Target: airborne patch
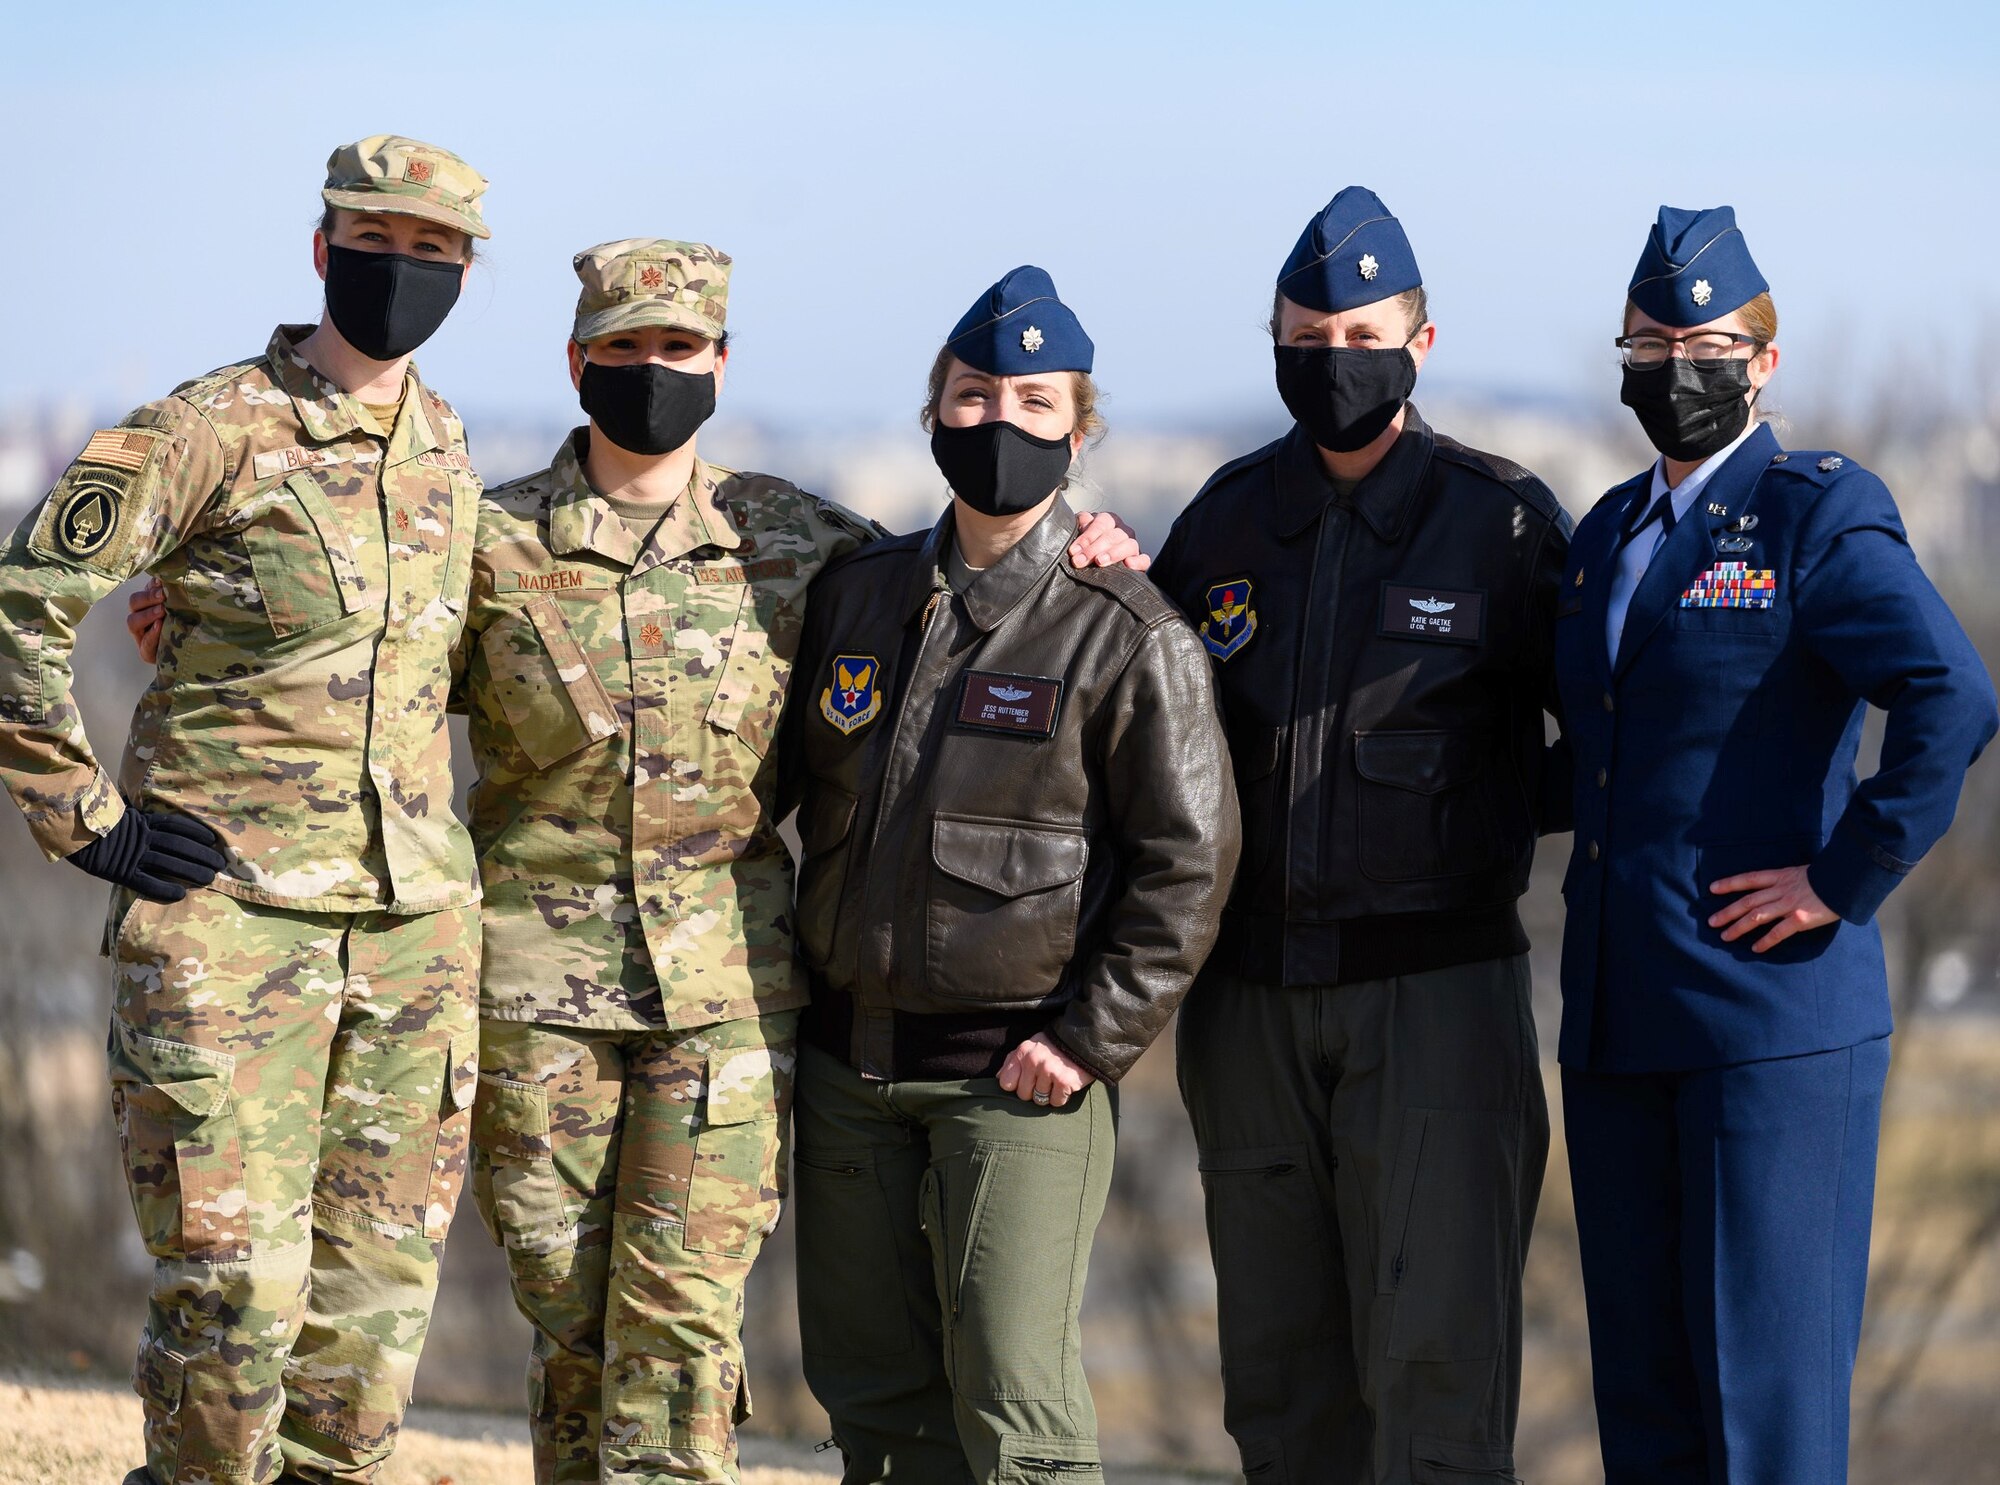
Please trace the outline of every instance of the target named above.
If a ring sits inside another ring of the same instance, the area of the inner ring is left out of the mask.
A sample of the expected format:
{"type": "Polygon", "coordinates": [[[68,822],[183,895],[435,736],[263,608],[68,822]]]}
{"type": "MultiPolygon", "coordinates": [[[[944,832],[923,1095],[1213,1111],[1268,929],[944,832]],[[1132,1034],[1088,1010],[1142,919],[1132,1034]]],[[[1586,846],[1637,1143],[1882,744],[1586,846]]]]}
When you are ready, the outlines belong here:
{"type": "Polygon", "coordinates": [[[833,657],[831,683],[822,693],[820,708],[823,717],[844,735],[849,735],[873,721],[881,710],[879,662],[875,656],[864,654],[842,654],[833,657]]]}

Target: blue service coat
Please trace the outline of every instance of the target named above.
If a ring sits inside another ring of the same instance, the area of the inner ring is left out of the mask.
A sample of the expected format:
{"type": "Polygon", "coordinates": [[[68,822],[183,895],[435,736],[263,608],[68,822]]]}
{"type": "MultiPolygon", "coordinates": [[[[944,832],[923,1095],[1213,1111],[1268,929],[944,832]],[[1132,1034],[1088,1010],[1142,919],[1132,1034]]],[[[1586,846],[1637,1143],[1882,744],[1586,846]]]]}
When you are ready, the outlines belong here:
{"type": "Polygon", "coordinates": [[[1722,465],[1652,559],[1632,599],[1616,657],[1606,652],[1606,603],[1621,536],[1651,495],[1651,471],[1611,490],[1576,528],[1556,615],[1555,663],[1573,756],[1574,850],[1566,877],[1560,1062],[1606,1072],[1674,1072],[1844,1048],[1892,1030],[1876,911],[1890,891],[1950,826],[1965,771],[2000,726],[1991,679],[1970,641],[1916,561],[1892,498],[1878,477],[1837,454],[1786,452],[1762,426],[1722,465]],[[1799,865],[1839,922],[1753,954],[1760,929],[1728,944],[1706,919],[1731,900],[1708,891],[1710,882],[1744,871],[1799,865]],[[1860,783],[1853,771],[1866,703],[1888,713],[1879,769],[1860,783]]]}

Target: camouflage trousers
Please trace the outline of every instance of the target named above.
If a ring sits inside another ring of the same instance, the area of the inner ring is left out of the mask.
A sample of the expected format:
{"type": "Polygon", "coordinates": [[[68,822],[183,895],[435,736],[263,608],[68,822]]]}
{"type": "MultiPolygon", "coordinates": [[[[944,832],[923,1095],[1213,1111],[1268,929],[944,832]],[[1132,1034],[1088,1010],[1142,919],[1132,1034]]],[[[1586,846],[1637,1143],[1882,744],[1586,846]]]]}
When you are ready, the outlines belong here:
{"type": "Polygon", "coordinates": [[[419,915],[296,913],[199,890],[175,905],[120,897],[109,1057],[114,1108],[135,1215],[155,1265],[146,1328],[134,1375],[144,1408],[146,1464],[159,1485],[262,1485],[269,1481],[370,1481],[391,1452],[430,1319],[442,1242],[463,1181],[476,1063],[477,909],[419,915]]]}
{"type": "Polygon", "coordinates": [[[542,1485],[621,1480],[737,1482],[735,1426],[751,1411],[741,1345],[744,1283],[765,1237],[776,1226],[782,1202],[796,1043],[796,1011],[685,1030],[603,1030],[496,1020],[483,1022],[475,1127],[474,1188],[481,1214],[507,1254],[515,1300],[535,1331],[528,1371],[535,1478],[542,1485]]]}

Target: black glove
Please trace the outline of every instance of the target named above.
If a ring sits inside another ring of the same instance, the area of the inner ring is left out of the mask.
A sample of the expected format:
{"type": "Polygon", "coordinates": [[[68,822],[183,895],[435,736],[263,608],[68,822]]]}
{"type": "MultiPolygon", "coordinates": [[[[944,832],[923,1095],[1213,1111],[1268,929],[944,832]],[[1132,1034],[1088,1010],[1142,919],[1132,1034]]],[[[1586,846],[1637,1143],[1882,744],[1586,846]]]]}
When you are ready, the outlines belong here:
{"type": "Polygon", "coordinates": [[[132,890],[151,900],[176,903],[185,897],[188,886],[207,886],[226,864],[219,836],[206,824],[179,812],[144,813],[130,806],[110,832],[63,859],[87,873],[132,890]]]}

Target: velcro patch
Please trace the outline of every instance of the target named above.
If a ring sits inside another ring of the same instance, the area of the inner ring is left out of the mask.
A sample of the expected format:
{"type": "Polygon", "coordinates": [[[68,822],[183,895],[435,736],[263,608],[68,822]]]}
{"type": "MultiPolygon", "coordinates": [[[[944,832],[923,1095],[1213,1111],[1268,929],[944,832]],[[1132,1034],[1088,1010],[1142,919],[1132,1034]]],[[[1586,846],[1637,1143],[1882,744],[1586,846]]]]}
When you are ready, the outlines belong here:
{"type": "Polygon", "coordinates": [[[495,592],[559,592],[584,589],[602,590],[611,588],[615,581],[610,574],[586,569],[569,568],[543,572],[503,571],[494,573],[493,585],[495,592]]]}
{"type": "Polygon", "coordinates": [[[767,559],[749,563],[736,563],[694,567],[693,574],[697,582],[705,584],[741,583],[795,577],[798,571],[798,563],[794,557],[767,559]]]}
{"type": "Polygon", "coordinates": [[[347,455],[337,450],[298,446],[259,451],[252,458],[253,475],[259,479],[275,477],[301,470],[347,462],[347,455]]]}
{"type": "Polygon", "coordinates": [[[968,671],[955,719],[962,725],[1045,738],[1053,737],[1064,685],[1060,678],[1024,676],[977,671],[968,671]]]}
{"type": "Polygon", "coordinates": [[[123,563],[137,526],[129,509],[132,493],[167,438],[158,431],[118,428],[95,433],[47,498],[28,541],[29,548],[37,554],[112,576],[124,576],[123,563]]]}
{"type": "Polygon", "coordinates": [[[157,441],[155,434],[121,428],[94,432],[78,457],[78,461],[106,465],[136,472],[143,468],[157,441]]]}
{"type": "Polygon", "coordinates": [[[1384,583],[1379,634],[1388,637],[1423,639],[1457,644],[1477,644],[1482,637],[1485,592],[1477,590],[1449,590],[1384,583]]]}

